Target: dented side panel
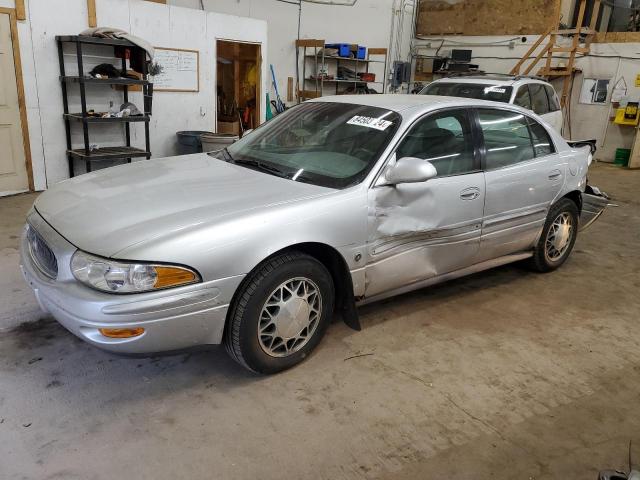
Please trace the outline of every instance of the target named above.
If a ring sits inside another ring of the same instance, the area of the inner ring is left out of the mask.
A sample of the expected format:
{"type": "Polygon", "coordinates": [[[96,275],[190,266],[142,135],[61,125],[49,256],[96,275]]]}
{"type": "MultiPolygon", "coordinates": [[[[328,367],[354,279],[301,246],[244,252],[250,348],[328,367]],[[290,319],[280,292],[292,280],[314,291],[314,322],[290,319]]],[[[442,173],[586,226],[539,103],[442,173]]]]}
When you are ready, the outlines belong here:
{"type": "Polygon", "coordinates": [[[484,173],[471,173],[465,175],[437,178],[421,183],[379,187],[369,190],[369,233],[368,240],[365,296],[371,296],[471,265],[476,261],[480,245],[480,238],[485,196],[484,173]]]}

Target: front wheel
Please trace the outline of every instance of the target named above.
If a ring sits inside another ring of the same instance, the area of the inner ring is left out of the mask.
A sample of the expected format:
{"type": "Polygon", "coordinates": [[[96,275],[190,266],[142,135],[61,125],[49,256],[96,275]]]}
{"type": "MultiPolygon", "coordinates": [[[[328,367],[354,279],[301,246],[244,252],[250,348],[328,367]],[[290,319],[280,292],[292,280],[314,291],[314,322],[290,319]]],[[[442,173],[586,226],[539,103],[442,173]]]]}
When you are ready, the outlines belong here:
{"type": "Polygon", "coordinates": [[[332,316],[334,303],[334,289],[332,277],[323,265],[314,258],[299,252],[287,252],[266,260],[251,273],[240,288],[230,312],[225,339],[227,350],[235,360],[247,368],[258,373],[271,374],[290,368],[305,359],[318,344],[323,336],[332,316]]]}
{"type": "Polygon", "coordinates": [[[534,251],[534,255],[531,260],[531,266],[536,270],[542,272],[548,272],[557,269],[566,261],[570,254],[576,241],[578,228],[579,214],[578,208],[574,202],[567,198],[563,198],[551,207],[548,215],[539,241],[534,251]]]}

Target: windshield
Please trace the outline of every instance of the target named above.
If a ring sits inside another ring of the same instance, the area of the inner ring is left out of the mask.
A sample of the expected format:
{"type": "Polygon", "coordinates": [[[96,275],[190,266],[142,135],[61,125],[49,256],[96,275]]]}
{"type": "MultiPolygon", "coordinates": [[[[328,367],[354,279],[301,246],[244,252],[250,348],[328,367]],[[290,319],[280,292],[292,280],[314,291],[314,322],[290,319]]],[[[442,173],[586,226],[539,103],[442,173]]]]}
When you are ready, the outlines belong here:
{"type": "Polygon", "coordinates": [[[457,97],[470,98],[508,103],[510,102],[513,89],[508,86],[484,84],[459,83],[449,82],[435,82],[426,86],[420,93],[424,95],[450,96],[457,97]]]}
{"type": "Polygon", "coordinates": [[[295,107],[279,115],[239,141],[229,146],[219,157],[236,164],[293,180],[331,188],[345,188],[361,182],[373,167],[395,133],[401,121],[399,113],[381,108],[343,103],[309,102],[295,107]]]}

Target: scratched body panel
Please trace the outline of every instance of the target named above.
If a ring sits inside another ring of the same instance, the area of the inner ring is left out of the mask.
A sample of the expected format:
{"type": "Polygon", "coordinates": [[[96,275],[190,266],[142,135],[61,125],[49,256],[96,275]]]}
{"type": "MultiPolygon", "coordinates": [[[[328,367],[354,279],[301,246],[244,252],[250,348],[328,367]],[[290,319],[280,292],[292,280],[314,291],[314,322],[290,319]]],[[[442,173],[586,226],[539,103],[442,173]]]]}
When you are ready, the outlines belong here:
{"type": "Polygon", "coordinates": [[[479,251],[484,202],[484,177],[482,173],[437,178],[425,183],[378,187],[371,189],[369,197],[370,209],[368,250],[369,262],[366,272],[366,296],[371,295],[446,273],[475,263],[479,251]],[[461,199],[460,193],[469,188],[478,188],[479,195],[471,201],[461,199]]]}

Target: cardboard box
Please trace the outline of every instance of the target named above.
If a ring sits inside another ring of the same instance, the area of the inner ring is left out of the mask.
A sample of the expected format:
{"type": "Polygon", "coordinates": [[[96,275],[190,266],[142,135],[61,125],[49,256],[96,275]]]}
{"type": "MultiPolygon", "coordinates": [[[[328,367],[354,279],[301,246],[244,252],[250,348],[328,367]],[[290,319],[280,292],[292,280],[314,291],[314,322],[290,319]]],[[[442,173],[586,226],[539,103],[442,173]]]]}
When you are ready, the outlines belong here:
{"type": "Polygon", "coordinates": [[[239,121],[232,122],[218,121],[217,124],[217,133],[225,133],[239,135],[240,133],[240,128],[239,121]]]}

